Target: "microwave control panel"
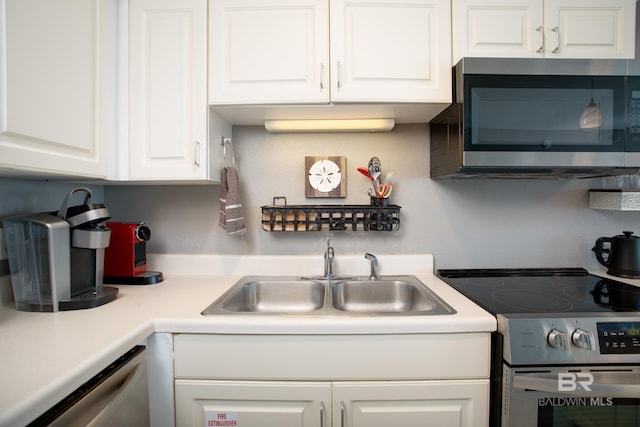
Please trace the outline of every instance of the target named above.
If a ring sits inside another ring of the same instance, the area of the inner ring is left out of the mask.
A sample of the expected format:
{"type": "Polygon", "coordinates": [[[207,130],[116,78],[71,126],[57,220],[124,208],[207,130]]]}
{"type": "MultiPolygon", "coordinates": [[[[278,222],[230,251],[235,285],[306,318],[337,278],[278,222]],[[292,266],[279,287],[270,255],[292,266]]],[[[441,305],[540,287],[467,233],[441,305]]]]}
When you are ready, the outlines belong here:
{"type": "Polygon", "coordinates": [[[630,95],[631,95],[629,102],[628,125],[629,141],[634,144],[640,144],[640,90],[633,90],[630,95]]]}
{"type": "Polygon", "coordinates": [[[626,124],[626,151],[640,151],[640,76],[628,76],[626,80],[626,124]]]}
{"type": "Polygon", "coordinates": [[[640,322],[608,322],[604,323],[597,323],[598,337],[601,354],[640,354],[640,322]]]}

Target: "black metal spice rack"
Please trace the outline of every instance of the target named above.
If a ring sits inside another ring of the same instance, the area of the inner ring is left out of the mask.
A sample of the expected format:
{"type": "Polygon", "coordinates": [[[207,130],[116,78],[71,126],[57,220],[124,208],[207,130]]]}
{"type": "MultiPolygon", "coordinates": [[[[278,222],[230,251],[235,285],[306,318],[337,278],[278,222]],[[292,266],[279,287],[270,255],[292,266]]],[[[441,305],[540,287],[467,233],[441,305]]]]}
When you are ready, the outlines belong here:
{"type": "Polygon", "coordinates": [[[306,231],[397,231],[400,226],[400,206],[396,205],[381,206],[363,205],[274,205],[262,206],[262,226],[264,231],[281,232],[306,231]]]}

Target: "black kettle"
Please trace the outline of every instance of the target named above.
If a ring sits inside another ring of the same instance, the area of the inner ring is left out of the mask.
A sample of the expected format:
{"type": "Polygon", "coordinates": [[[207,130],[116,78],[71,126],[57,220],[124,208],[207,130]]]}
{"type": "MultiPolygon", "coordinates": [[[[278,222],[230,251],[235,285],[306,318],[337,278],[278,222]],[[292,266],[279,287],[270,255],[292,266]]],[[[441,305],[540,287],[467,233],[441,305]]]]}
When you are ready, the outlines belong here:
{"type": "Polygon", "coordinates": [[[629,231],[623,231],[623,235],[617,235],[611,238],[601,237],[596,240],[595,245],[592,249],[595,253],[597,260],[604,266],[608,267],[607,274],[629,278],[640,278],[640,238],[629,231]]]}

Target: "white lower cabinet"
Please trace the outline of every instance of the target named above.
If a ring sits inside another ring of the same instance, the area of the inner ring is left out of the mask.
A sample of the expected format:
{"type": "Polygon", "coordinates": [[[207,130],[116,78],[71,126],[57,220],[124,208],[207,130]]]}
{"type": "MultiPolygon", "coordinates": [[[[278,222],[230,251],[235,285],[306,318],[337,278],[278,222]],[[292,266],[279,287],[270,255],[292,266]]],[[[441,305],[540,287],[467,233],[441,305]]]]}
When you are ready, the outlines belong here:
{"type": "Polygon", "coordinates": [[[175,388],[176,398],[176,426],[294,427],[384,427],[393,426],[414,427],[431,425],[442,427],[455,427],[484,425],[481,420],[486,419],[487,409],[488,380],[375,381],[336,382],[177,380],[175,388]]]}
{"type": "Polygon", "coordinates": [[[329,414],[331,398],[331,384],[319,382],[216,381],[198,380],[177,380],[175,385],[176,401],[176,426],[240,426],[281,427],[292,426],[317,427],[330,425],[329,414]]]}
{"type": "Polygon", "coordinates": [[[449,333],[443,334],[269,335],[174,334],[174,361],[176,426],[219,427],[225,426],[248,427],[384,427],[394,426],[483,427],[488,426],[490,337],[489,333],[449,333]]]}
{"type": "Polygon", "coordinates": [[[392,426],[415,427],[431,426],[450,427],[468,427],[484,425],[487,415],[487,399],[489,388],[489,380],[432,380],[428,381],[342,382],[334,383],[332,391],[333,413],[331,425],[335,427],[385,427],[392,426]]]}

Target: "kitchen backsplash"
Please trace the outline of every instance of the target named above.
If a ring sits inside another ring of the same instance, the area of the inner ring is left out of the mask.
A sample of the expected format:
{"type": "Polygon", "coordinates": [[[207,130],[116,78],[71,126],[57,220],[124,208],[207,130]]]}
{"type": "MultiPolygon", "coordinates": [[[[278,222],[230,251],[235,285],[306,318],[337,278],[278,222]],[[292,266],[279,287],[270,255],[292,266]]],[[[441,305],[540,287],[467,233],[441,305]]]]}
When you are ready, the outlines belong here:
{"type": "MultiPolygon", "coordinates": [[[[377,254],[429,253],[434,255],[436,268],[471,267],[581,266],[594,269],[599,266],[591,249],[597,237],[615,235],[624,230],[632,230],[640,234],[640,214],[631,212],[596,211],[588,208],[588,189],[600,186],[602,180],[492,180],[436,181],[429,178],[429,140],[428,125],[397,125],[391,133],[359,134],[269,134],[260,126],[235,126],[233,139],[239,172],[240,190],[248,232],[241,236],[230,236],[218,225],[220,186],[195,185],[183,186],[91,186],[96,201],[104,200],[115,221],[146,221],[153,232],[147,247],[149,253],[214,254],[318,254],[320,260],[326,244],[325,237],[330,235],[337,255],[370,252],[377,254]],[[401,226],[397,232],[264,232],[261,227],[261,206],[271,204],[274,196],[286,196],[289,204],[367,204],[369,183],[355,168],[366,165],[373,154],[381,159],[384,171],[393,171],[394,187],[390,202],[401,206],[401,226]],[[346,156],[346,198],[305,198],[305,156],[346,156]]],[[[56,209],[66,193],[74,184],[0,179],[0,217],[26,212],[56,209]]]]}
{"type": "Polygon", "coordinates": [[[428,125],[398,125],[391,133],[359,134],[269,134],[261,127],[234,127],[234,145],[239,167],[240,190],[248,232],[240,237],[229,236],[218,226],[219,186],[129,187],[110,187],[105,189],[106,202],[118,220],[129,221],[147,220],[152,230],[149,252],[157,253],[260,254],[322,254],[326,245],[325,236],[330,235],[338,258],[341,254],[376,253],[433,253],[437,267],[572,266],[598,267],[591,249],[597,237],[617,234],[624,229],[635,229],[640,234],[640,213],[597,211],[588,208],[588,189],[601,184],[599,180],[500,180],[436,181],[429,178],[429,140],[428,125]],[[355,168],[366,165],[372,155],[380,157],[384,171],[393,172],[394,187],[390,202],[401,206],[401,224],[398,232],[264,232],[261,227],[261,206],[271,204],[274,196],[286,196],[289,204],[367,204],[369,183],[355,168]],[[347,196],[343,199],[305,199],[305,156],[346,156],[347,196]]]}

